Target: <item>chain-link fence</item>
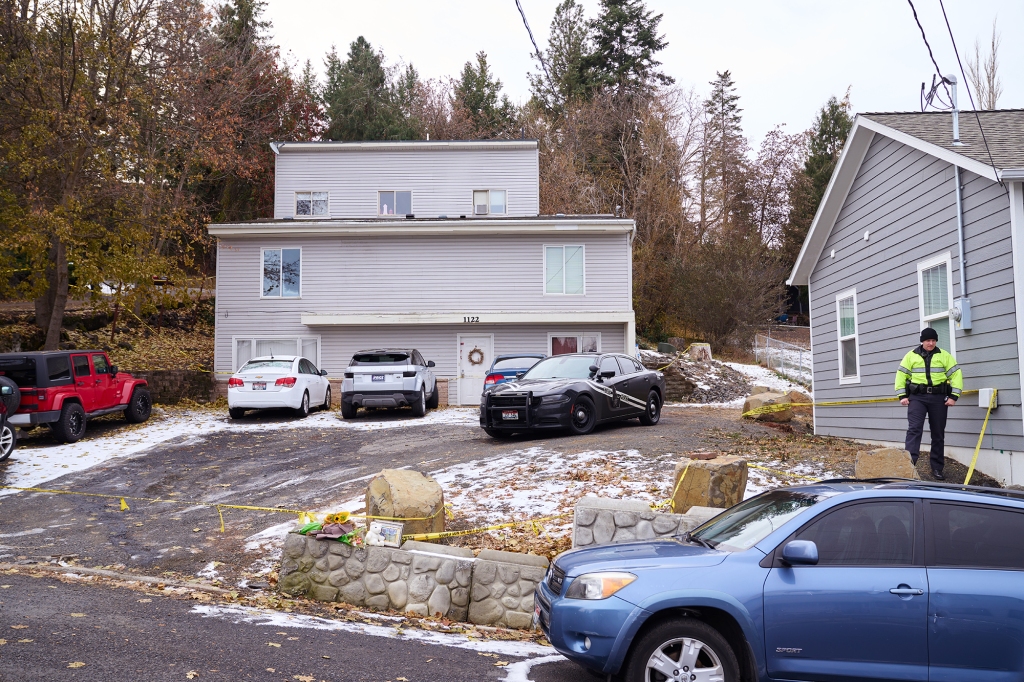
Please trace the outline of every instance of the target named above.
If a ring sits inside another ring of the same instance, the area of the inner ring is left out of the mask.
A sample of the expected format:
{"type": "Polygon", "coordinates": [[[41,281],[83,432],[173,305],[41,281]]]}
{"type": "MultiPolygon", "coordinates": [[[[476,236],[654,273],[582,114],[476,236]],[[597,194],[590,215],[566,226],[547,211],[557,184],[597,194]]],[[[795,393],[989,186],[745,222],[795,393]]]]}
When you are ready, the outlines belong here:
{"type": "Polygon", "coordinates": [[[757,362],[762,365],[775,371],[791,381],[810,387],[812,382],[812,375],[811,354],[810,350],[800,346],[778,340],[763,334],[757,334],[755,338],[754,351],[757,362]]]}

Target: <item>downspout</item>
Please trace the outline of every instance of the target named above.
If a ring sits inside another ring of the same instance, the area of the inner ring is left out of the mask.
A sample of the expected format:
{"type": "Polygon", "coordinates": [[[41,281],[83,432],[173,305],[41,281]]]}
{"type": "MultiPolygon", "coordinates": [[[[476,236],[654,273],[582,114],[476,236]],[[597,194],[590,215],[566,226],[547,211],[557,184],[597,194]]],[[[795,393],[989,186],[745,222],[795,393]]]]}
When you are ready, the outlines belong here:
{"type": "MultiPolygon", "coordinates": [[[[959,269],[960,287],[960,297],[954,300],[950,313],[956,329],[963,330],[970,330],[972,325],[971,314],[971,304],[966,285],[966,266],[964,240],[963,202],[962,193],[962,177],[960,167],[954,163],[957,218],[958,245],[960,265],[959,269]]],[[[951,86],[953,141],[953,146],[962,146],[959,135],[959,116],[957,96],[957,80],[955,76],[949,75],[944,78],[951,86]]]]}

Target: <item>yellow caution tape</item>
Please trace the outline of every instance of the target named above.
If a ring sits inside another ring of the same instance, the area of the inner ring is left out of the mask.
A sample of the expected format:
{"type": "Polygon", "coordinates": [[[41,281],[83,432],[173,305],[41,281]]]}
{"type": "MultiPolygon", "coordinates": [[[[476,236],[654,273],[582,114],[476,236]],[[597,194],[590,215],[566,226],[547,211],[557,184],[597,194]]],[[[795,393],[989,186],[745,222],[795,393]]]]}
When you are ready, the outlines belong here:
{"type": "Polygon", "coordinates": [[[538,528],[539,524],[543,522],[571,516],[572,512],[571,512],[535,519],[523,520],[463,530],[429,533],[409,534],[403,535],[403,540],[409,540],[422,541],[440,539],[468,535],[495,530],[499,530],[523,525],[532,524],[536,533],[538,528]]]}
{"type": "Polygon", "coordinates": [[[820,481],[822,479],[811,476],[785,471],[748,463],[748,468],[756,469],[770,472],[778,475],[784,477],[800,478],[816,482],[820,481]]]}
{"type": "MultiPolygon", "coordinates": [[[[742,413],[740,417],[745,417],[786,410],[792,407],[812,406],[817,407],[829,407],[849,405],[876,404],[881,403],[898,402],[900,399],[896,397],[887,397],[885,398],[877,398],[835,401],[816,401],[808,403],[804,402],[800,403],[779,403],[767,405],[742,413]]],[[[960,397],[979,393],[977,389],[962,391],[960,397]]]]}
{"type": "Polygon", "coordinates": [[[692,461],[691,459],[687,464],[678,481],[669,500],[670,506],[672,513],[675,513],[675,498],[679,488],[685,477],[688,471],[690,464],[692,461]]]}
{"type": "MultiPolygon", "coordinates": [[[[316,514],[310,511],[277,507],[269,507],[249,505],[241,505],[212,502],[116,495],[68,490],[2,485],[0,489],[5,489],[48,494],[58,494],[115,499],[119,501],[120,511],[131,511],[126,500],[152,503],[175,504],[193,507],[205,506],[216,508],[220,519],[220,531],[225,532],[223,516],[223,509],[234,509],[291,514],[298,515],[299,525],[316,521],[316,514]]],[[[446,513],[450,518],[454,518],[449,505],[445,505],[432,515],[427,517],[392,517],[368,515],[356,515],[343,512],[332,514],[336,518],[346,514],[348,518],[359,518],[368,520],[411,521],[426,521],[435,518],[438,514],[446,513]]]]}
{"type": "Polygon", "coordinates": [[[996,401],[997,389],[993,389],[984,421],[972,459],[969,469],[963,485],[968,485],[973,475],[983,439],[991,413],[996,401]]]}

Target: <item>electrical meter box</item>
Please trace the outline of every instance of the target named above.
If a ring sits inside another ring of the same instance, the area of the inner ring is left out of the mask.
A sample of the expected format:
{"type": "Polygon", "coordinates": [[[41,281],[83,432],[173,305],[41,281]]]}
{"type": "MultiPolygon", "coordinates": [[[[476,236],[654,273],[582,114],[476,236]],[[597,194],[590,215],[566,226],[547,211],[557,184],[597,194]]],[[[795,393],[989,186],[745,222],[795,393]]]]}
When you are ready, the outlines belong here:
{"type": "Polygon", "coordinates": [[[950,313],[955,323],[956,330],[970,330],[972,325],[971,314],[971,302],[969,298],[956,298],[950,313]]]}

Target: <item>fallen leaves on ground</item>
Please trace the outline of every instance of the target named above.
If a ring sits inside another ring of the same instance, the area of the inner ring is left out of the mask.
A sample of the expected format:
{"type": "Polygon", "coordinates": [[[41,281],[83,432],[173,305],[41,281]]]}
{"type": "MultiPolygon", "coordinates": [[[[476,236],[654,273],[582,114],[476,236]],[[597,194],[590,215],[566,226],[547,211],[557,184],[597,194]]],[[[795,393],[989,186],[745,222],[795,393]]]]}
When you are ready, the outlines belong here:
{"type": "Polygon", "coordinates": [[[67,667],[70,668],[80,668],[85,667],[86,663],[78,661],[70,663],[67,667]]]}
{"type": "Polygon", "coordinates": [[[30,626],[26,625],[14,625],[10,627],[13,629],[26,629],[30,626]]]}
{"type": "Polygon", "coordinates": [[[280,643],[268,642],[268,646],[270,646],[280,648],[281,646],[281,644],[280,643]]]}
{"type": "Polygon", "coordinates": [[[85,617],[86,614],[82,613],[71,613],[70,616],[73,617],[85,617]]]}
{"type": "Polygon", "coordinates": [[[186,672],[186,678],[189,679],[194,679],[199,677],[199,672],[194,670],[193,670],[186,672]]]}

